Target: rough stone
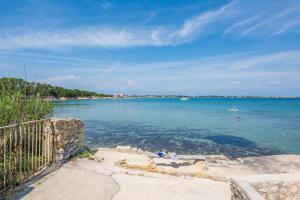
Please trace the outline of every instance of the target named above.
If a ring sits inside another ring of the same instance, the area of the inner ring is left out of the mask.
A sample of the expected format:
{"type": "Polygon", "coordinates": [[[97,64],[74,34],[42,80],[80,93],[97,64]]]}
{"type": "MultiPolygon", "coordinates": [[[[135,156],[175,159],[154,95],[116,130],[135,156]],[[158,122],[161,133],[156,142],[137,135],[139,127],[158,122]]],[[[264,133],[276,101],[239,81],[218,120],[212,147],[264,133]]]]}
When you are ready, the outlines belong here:
{"type": "MultiPolygon", "coordinates": [[[[54,134],[55,136],[54,149],[55,147],[54,151],[56,155],[54,156],[57,161],[60,161],[68,158],[73,154],[77,153],[81,148],[84,144],[84,123],[77,119],[52,119],[46,123],[44,128],[45,134],[51,135],[54,134]]],[[[51,136],[47,139],[51,140],[51,136]]]]}
{"type": "Polygon", "coordinates": [[[232,200],[251,200],[258,199],[252,197],[254,193],[258,192],[265,200],[292,200],[300,199],[300,178],[299,174],[266,174],[264,175],[256,175],[245,177],[239,177],[238,180],[239,181],[232,179],[231,182],[232,200]],[[245,184],[240,183],[247,182],[248,187],[245,187],[245,184]],[[250,191],[249,188],[253,188],[250,191]]]}

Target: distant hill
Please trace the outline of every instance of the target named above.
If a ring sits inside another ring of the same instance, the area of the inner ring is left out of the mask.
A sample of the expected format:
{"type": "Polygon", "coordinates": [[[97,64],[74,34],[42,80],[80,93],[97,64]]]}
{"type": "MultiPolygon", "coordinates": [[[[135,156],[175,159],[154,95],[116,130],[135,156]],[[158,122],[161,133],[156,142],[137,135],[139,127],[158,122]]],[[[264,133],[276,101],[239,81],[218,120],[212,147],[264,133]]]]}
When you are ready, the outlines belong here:
{"type": "Polygon", "coordinates": [[[12,78],[1,78],[0,81],[0,92],[9,92],[13,93],[20,90],[29,96],[34,95],[39,95],[46,98],[52,97],[57,98],[82,98],[103,97],[112,97],[112,95],[98,93],[84,90],[74,89],[68,89],[61,87],[55,86],[49,85],[51,84],[46,84],[34,82],[28,82],[22,79],[12,78]]]}

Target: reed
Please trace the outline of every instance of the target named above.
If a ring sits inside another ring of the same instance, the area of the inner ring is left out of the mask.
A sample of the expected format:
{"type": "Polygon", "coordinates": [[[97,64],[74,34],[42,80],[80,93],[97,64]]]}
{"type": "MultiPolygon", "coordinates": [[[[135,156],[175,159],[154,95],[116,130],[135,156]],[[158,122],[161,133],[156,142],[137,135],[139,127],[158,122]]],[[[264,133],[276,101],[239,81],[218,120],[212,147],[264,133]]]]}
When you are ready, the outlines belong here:
{"type": "Polygon", "coordinates": [[[10,79],[3,79],[0,82],[0,126],[4,126],[12,124],[16,124],[28,121],[37,120],[50,116],[54,108],[52,103],[43,99],[42,92],[44,96],[47,93],[47,88],[44,88],[44,90],[41,90],[36,87],[30,87],[30,89],[34,91],[28,91],[29,87],[27,87],[26,81],[13,81],[10,79]]]}
{"type": "Polygon", "coordinates": [[[20,79],[11,79],[5,78],[0,80],[0,192],[4,189],[12,187],[19,184],[24,180],[39,170],[44,166],[45,160],[44,152],[46,147],[45,142],[45,137],[42,127],[44,125],[36,122],[24,125],[24,122],[43,119],[51,116],[54,107],[52,102],[44,100],[44,95],[48,94],[47,88],[42,90],[34,85],[28,88],[27,82],[20,79]]]}

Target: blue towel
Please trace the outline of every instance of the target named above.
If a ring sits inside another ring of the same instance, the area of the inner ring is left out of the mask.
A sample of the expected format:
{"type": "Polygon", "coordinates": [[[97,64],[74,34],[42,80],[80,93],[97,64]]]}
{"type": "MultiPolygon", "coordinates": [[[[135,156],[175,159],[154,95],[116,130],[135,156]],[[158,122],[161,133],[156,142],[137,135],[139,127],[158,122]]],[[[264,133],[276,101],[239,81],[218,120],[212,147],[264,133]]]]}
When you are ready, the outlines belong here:
{"type": "Polygon", "coordinates": [[[157,155],[162,158],[165,156],[165,152],[158,152],[157,155]]]}

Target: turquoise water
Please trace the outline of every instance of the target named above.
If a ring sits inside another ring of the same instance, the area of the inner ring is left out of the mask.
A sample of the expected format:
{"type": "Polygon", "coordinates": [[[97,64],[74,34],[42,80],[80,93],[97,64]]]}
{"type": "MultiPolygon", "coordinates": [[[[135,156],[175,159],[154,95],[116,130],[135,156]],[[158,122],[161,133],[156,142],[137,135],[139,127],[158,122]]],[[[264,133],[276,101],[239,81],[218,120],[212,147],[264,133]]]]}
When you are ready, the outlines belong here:
{"type": "Polygon", "coordinates": [[[63,101],[56,105],[55,109],[54,116],[59,117],[75,117],[83,120],[86,125],[86,141],[89,145],[94,146],[113,147],[119,145],[127,145],[136,146],[146,150],[154,151],[164,148],[178,153],[195,154],[217,154],[222,153],[232,157],[278,154],[283,153],[300,153],[300,99],[261,99],[193,98],[186,101],[181,101],[175,98],[141,98],[139,99],[125,99],[73,100],[63,101]],[[236,112],[227,110],[235,106],[240,111],[236,112]]]}

